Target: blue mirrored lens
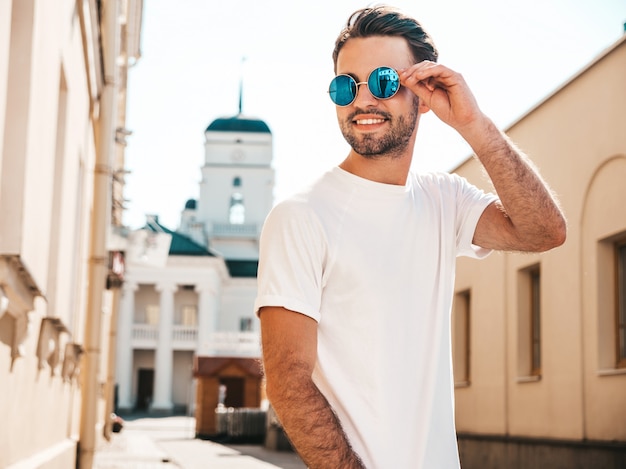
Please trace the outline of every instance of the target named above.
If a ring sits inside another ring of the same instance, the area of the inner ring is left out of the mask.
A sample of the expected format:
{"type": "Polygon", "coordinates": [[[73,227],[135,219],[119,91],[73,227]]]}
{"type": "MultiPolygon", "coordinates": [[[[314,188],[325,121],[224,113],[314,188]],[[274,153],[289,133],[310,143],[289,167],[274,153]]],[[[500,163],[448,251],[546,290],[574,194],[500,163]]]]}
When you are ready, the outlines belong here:
{"type": "Polygon", "coordinates": [[[400,81],[398,73],[393,68],[387,67],[379,67],[371,72],[368,78],[368,87],[371,94],[377,98],[381,99],[385,99],[393,97],[396,94],[400,87],[400,81]]]}
{"type": "Polygon", "coordinates": [[[336,105],[345,106],[353,102],[356,96],[357,90],[357,85],[355,80],[348,75],[338,75],[330,82],[329,93],[331,99],[336,105]]]}

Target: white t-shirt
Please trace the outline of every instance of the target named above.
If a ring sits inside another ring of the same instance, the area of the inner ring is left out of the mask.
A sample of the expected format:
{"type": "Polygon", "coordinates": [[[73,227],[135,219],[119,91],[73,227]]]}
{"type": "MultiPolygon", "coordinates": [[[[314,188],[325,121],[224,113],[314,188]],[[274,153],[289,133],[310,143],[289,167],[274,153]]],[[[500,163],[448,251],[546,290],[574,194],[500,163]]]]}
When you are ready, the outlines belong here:
{"type": "Polygon", "coordinates": [[[450,345],[450,312],[454,289],[455,259],[458,254],[484,258],[489,252],[472,244],[476,224],[483,211],[497,197],[482,192],[457,175],[443,174],[410,174],[405,186],[383,184],[364,179],[336,167],[324,175],[306,191],[278,204],[267,217],[261,237],[256,310],[264,306],[280,306],[309,316],[318,322],[318,357],[313,376],[314,381],[333,407],[353,447],[368,468],[459,468],[453,410],[453,388],[450,345]]]}

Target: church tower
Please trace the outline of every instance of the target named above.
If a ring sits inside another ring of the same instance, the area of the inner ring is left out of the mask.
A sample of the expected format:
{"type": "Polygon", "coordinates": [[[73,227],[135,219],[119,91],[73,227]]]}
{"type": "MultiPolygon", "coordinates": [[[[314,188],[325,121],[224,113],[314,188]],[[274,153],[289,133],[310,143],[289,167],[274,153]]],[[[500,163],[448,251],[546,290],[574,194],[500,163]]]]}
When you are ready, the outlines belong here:
{"type": "Polygon", "coordinates": [[[258,261],[258,242],[262,225],[273,203],[274,170],[271,166],[273,152],[271,131],[264,121],[245,117],[240,113],[233,117],[216,119],[205,129],[205,156],[198,202],[188,201],[182,215],[180,230],[225,259],[231,277],[255,277],[258,261]]]}

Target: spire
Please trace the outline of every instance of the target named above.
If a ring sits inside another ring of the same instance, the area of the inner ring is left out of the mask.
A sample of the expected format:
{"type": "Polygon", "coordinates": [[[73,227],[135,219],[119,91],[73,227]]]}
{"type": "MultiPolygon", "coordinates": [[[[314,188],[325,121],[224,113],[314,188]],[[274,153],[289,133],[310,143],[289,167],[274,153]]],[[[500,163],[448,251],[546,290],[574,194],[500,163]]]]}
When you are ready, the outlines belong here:
{"type": "Polygon", "coordinates": [[[239,108],[238,115],[242,115],[243,103],[243,66],[246,59],[245,55],[241,60],[240,80],[239,89],[239,108]]]}

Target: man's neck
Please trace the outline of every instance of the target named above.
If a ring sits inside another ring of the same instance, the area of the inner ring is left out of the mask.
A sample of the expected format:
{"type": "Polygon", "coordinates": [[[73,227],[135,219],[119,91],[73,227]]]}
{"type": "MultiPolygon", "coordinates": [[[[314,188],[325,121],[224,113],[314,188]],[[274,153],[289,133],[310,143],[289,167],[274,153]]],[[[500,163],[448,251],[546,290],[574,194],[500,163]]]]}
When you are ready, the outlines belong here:
{"type": "Polygon", "coordinates": [[[411,163],[412,155],[408,154],[401,156],[386,156],[364,157],[351,150],[350,155],[338,166],[342,169],[357,176],[380,183],[396,185],[405,185],[410,167],[411,163]]]}

